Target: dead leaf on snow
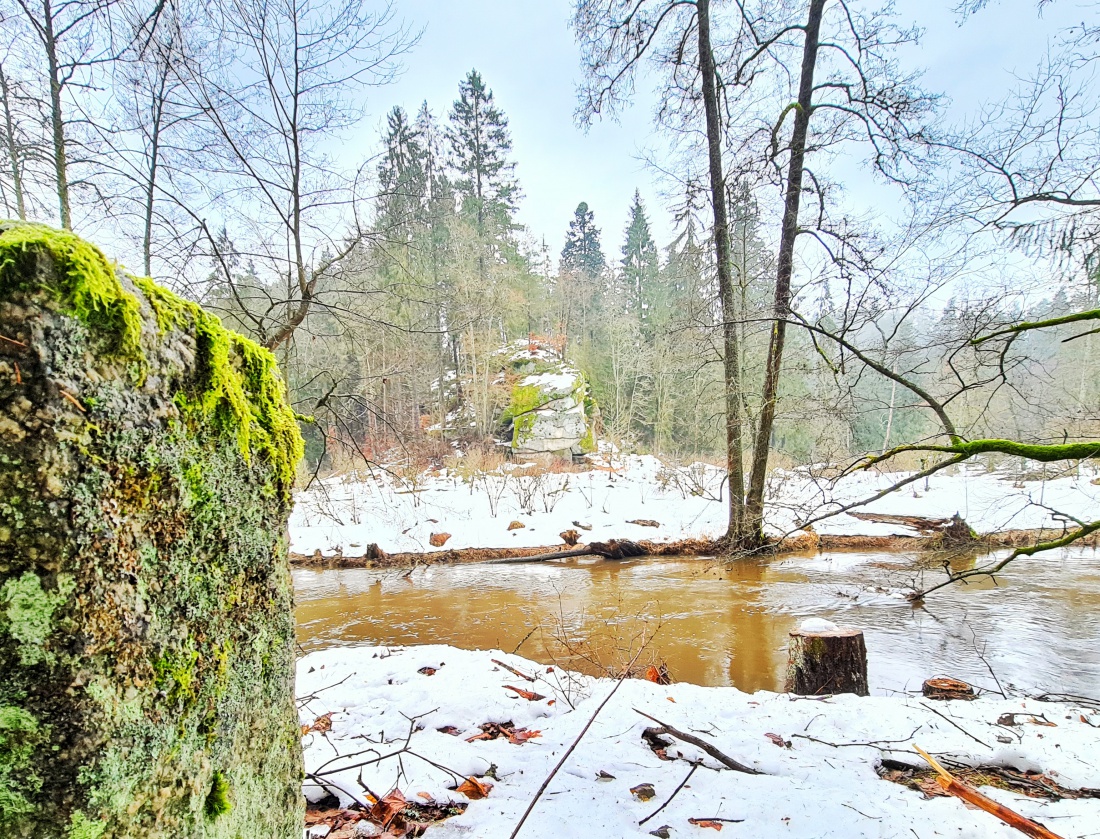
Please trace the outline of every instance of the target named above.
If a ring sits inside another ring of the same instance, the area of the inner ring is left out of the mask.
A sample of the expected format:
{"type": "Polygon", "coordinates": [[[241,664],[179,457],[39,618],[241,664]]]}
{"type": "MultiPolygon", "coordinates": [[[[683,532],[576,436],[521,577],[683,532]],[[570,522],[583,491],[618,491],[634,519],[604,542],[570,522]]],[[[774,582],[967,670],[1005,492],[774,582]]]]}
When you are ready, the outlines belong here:
{"type": "Polygon", "coordinates": [[[455,791],[461,793],[471,800],[479,800],[487,797],[493,785],[479,780],[471,776],[467,778],[464,782],[456,787],[455,791]]]}
{"type": "Polygon", "coordinates": [[[651,800],[656,794],[653,784],[649,783],[643,783],[630,788],[630,792],[637,798],[643,802],[651,800]]]}
{"type": "Polygon", "coordinates": [[[505,689],[510,690],[516,693],[521,697],[529,701],[540,701],[546,697],[542,695],[531,691],[529,691],[510,685],[502,685],[505,689]]]}
{"type": "Polygon", "coordinates": [[[331,730],[332,726],[332,712],[329,712],[317,718],[312,725],[304,724],[301,727],[301,735],[303,736],[313,731],[316,731],[323,734],[331,730]]]}
{"type": "Polygon", "coordinates": [[[405,809],[408,800],[399,789],[395,789],[374,804],[369,812],[369,819],[383,827],[387,827],[397,814],[405,809]]]}
{"type": "Polygon", "coordinates": [[[722,831],[723,825],[719,822],[703,818],[689,818],[688,822],[699,827],[712,828],[718,831],[722,831]]]}

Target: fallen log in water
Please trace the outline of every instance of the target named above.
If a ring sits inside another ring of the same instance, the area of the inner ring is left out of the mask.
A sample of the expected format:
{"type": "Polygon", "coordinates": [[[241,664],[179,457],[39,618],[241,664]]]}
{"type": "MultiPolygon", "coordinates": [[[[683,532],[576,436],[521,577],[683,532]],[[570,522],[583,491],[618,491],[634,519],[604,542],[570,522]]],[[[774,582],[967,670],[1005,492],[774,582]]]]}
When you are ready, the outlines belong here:
{"type": "Polygon", "coordinates": [[[485,560],[485,564],[506,564],[529,563],[585,556],[599,556],[609,559],[620,559],[636,557],[647,555],[650,551],[645,545],[628,540],[611,540],[607,542],[594,542],[586,546],[564,551],[559,551],[519,557],[509,557],[485,560]]]}

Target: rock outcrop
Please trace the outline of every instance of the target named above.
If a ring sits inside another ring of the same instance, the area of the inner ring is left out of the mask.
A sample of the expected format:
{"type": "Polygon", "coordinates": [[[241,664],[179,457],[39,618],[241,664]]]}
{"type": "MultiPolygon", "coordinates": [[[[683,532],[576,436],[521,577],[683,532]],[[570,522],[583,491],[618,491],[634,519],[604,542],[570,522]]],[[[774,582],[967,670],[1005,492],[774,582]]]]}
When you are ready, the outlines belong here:
{"type": "Polygon", "coordinates": [[[564,456],[595,452],[595,429],[599,414],[584,373],[572,366],[551,349],[534,343],[523,342],[505,349],[504,381],[511,383],[510,399],[500,420],[510,435],[512,450],[518,454],[538,454],[551,453],[564,456]]]}
{"type": "Polygon", "coordinates": [[[115,270],[99,251],[72,234],[34,225],[4,223],[0,225],[0,836],[40,839],[298,838],[302,828],[300,740],[293,698],[293,616],[285,531],[291,485],[303,445],[271,353],[222,327],[217,318],[151,283],[115,270]]]}

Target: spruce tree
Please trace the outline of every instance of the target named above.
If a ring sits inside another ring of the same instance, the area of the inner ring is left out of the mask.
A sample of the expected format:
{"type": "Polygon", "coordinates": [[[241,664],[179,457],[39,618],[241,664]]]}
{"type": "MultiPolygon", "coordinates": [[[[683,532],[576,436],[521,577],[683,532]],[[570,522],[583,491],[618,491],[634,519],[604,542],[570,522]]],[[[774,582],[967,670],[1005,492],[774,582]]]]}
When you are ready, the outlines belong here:
{"type": "Polygon", "coordinates": [[[576,207],[574,219],[570,223],[561,257],[561,273],[572,273],[590,280],[596,279],[603,271],[606,261],[600,245],[600,231],[594,226],[594,214],[589,208],[586,202],[582,202],[576,207]]]}
{"type": "Polygon", "coordinates": [[[459,97],[453,104],[447,130],[447,137],[452,155],[452,163],[457,175],[454,182],[455,190],[461,201],[463,212],[476,221],[478,231],[482,234],[510,230],[520,191],[514,173],[515,163],[508,159],[512,148],[507,119],[495,104],[493,94],[476,70],[472,70],[459,85],[459,97]]]}
{"type": "Polygon", "coordinates": [[[395,106],[387,117],[387,124],[383,139],[385,151],[378,167],[380,193],[378,203],[378,231],[388,242],[408,245],[413,237],[417,223],[422,220],[427,199],[426,153],[416,128],[410,123],[404,109],[395,106]]]}
{"type": "Polygon", "coordinates": [[[630,213],[630,220],[625,232],[625,239],[622,249],[622,267],[625,290],[631,305],[640,320],[652,319],[654,307],[658,301],[655,287],[658,276],[658,256],[639,191],[635,190],[630,213]]]}

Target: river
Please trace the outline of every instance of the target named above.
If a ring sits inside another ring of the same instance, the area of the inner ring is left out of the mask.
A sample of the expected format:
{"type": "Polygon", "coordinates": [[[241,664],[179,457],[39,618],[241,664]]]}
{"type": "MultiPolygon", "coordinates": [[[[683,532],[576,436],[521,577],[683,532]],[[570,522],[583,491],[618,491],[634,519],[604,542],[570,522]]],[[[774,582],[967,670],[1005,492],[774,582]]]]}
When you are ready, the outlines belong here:
{"type": "MultiPolygon", "coordinates": [[[[996,583],[987,579],[943,589],[915,607],[903,595],[913,581],[942,579],[942,558],[906,553],[835,552],[723,563],[697,558],[645,558],[627,561],[585,560],[510,565],[434,565],[407,572],[360,569],[294,569],[298,639],[302,651],[362,643],[401,645],[443,643],[470,649],[501,649],[546,663],[587,671],[620,666],[645,642],[639,663],[664,661],[675,680],[704,685],[733,685],[745,691],[782,689],[788,631],[806,617],[821,617],[865,630],[872,694],[917,690],[926,677],[948,674],[994,690],[997,684],[1029,692],[1100,694],[1100,554],[1090,549],[1067,550],[1017,560],[996,583]]],[[[974,557],[952,559],[955,569],[973,567],[974,557]]]]}

